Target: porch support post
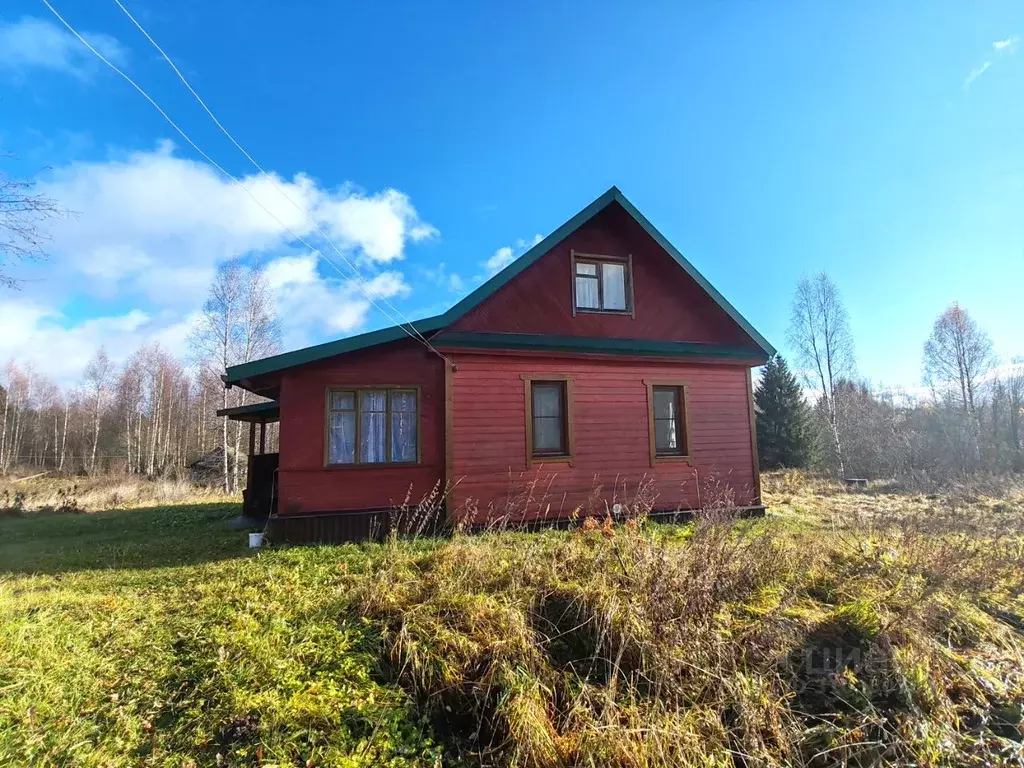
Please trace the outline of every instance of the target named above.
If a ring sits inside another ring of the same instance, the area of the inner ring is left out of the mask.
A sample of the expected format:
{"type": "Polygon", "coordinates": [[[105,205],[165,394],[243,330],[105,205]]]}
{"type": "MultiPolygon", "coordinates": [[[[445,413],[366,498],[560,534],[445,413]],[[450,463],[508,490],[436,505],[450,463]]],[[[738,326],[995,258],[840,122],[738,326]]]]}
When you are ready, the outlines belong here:
{"type": "Polygon", "coordinates": [[[260,422],[260,440],[259,451],[260,455],[265,454],[266,436],[266,420],[260,422]]]}
{"type": "Polygon", "coordinates": [[[252,456],[254,455],[255,447],[255,422],[250,422],[249,439],[249,444],[248,453],[250,461],[252,456]]]}

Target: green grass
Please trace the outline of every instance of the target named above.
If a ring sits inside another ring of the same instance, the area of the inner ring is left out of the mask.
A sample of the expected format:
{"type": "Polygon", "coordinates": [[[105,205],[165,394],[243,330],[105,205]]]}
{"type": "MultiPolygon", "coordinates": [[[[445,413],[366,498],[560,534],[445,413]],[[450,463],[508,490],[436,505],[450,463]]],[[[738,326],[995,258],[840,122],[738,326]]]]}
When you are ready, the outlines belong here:
{"type": "Polygon", "coordinates": [[[0,766],[580,766],[999,765],[1024,761],[1021,732],[1024,703],[1024,507],[1020,497],[965,506],[939,498],[823,496],[812,489],[787,488],[777,517],[734,524],[708,515],[692,526],[633,525],[528,534],[508,533],[330,547],[246,549],[245,534],[225,528],[237,506],[209,503],[72,515],[0,517],[0,766]]]}
{"type": "Polygon", "coordinates": [[[352,615],[336,583],[340,565],[362,569],[375,547],[306,548],[250,554],[243,533],[225,530],[225,520],[238,513],[236,506],[211,504],[134,510],[98,514],[0,520],[0,766],[118,766],[307,765],[435,765],[438,748],[402,689],[375,676],[378,640],[368,623],[352,615]]]}

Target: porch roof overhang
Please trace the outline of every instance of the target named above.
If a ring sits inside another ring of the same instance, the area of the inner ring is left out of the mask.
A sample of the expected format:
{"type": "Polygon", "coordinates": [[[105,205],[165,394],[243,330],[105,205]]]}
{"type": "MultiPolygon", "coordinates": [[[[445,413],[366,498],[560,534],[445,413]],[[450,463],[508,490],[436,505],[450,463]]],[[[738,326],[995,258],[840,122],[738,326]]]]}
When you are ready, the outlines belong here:
{"type": "Polygon", "coordinates": [[[221,409],[216,412],[216,416],[225,416],[230,420],[244,422],[265,424],[279,421],[280,415],[280,405],[275,400],[258,403],[221,409]]]}

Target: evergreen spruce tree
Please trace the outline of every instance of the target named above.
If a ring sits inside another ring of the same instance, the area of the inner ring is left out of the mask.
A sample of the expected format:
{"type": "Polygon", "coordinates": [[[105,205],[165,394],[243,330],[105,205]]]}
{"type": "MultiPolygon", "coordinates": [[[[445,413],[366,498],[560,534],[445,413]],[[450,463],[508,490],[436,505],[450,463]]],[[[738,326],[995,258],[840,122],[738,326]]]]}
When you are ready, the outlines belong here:
{"type": "Polygon", "coordinates": [[[804,399],[796,378],[780,355],[775,355],[765,366],[754,395],[757,412],[757,435],[759,458],[762,469],[806,467],[811,461],[814,442],[810,408],[804,399]]]}

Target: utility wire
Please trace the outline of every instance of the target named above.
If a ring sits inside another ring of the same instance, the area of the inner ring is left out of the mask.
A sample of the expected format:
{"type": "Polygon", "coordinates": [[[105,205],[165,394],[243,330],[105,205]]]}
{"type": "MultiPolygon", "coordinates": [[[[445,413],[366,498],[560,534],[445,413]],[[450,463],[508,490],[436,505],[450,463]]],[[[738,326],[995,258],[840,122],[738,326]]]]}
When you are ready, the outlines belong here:
{"type": "MultiPolygon", "coordinates": [[[[304,209],[292,199],[277,181],[276,177],[263,168],[223,125],[165,51],[123,4],[120,0],[113,1],[133,24],[153,46],[174,72],[178,78],[218,128],[258,171],[268,178],[277,191],[292,204],[297,211],[303,213],[304,209]]],[[[354,272],[358,273],[356,266],[348,259],[315,218],[307,214],[310,221],[319,233],[354,272]]],[[[386,299],[382,299],[403,318],[424,343],[430,344],[405,315],[386,299]]]]}
{"type": "MultiPolygon", "coordinates": [[[[101,61],[120,76],[151,104],[170,126],[205,160],[240,187],[257,205],[296,239],[322,258],[344,277],[347,277],[335,263],[286,224],[268,208],[236,177],[225,169],[205,152],[184,132],[152,97],[128,75],[109,60],[92,45],[46,0],[41,0],[51,13],[91,52],[101,61]]],[[[356,279],[355,283],[366,299],[413,339],[417,340],[447,363],[451,363],[446,356],[439,352],[407,318],[405,324],[398,322],[392,314],[380,306],[363,284],[369,284],[334,243],[314,219],[309,217],[316,228],[352,270],[356,279]]],[[[263,174],[269,178],[280,193],[301,211],[300,207],[281,188],[273,177],[264,170],[243,150],[245,155],[263,174]]],[[[382,301],[404,317],[394,306],[381,296],[382,301]]],[[[157,46],[164,58],[169,60],[165,53],[157,46]]],[[[147,38],[156,45],[150,36],[143,31],[147,38]]],[[[227,134],[226,130],[214,119],[218,126],[227,134]]],[[[128,14],[137,27],[142,27],[128,14]]],[[[172,63],[180,78],[184,79],[172,63]]],[[[198,97],[189,85],[189,90],[198,97]]],[[[232,137],[232,142],[241,149],[232,137]]],[[[210,110],[203,105],[210,115],[210,110]]],[[[127,11],[118,3],[122,10],[127,11]]]]}

